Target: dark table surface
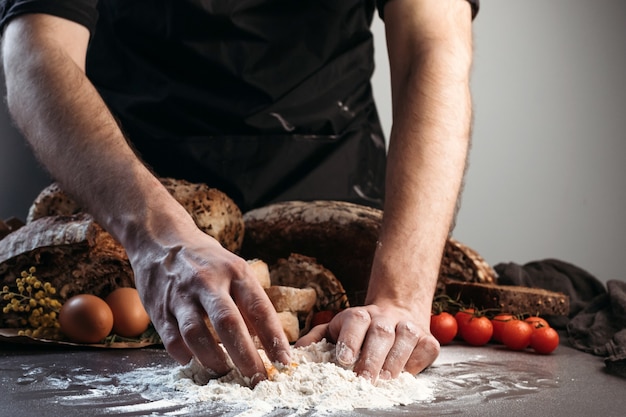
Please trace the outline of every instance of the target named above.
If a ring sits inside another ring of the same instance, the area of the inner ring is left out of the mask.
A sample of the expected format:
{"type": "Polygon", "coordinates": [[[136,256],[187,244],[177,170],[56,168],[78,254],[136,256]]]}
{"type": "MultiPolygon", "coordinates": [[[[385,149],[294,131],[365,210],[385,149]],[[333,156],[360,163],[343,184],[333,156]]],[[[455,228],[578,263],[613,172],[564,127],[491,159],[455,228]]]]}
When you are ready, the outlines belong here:
{"type": "MultiPolygon", "coordinates": [[[[359,410],[348,413],[342,412],[336,415],[428,416],[441,415],[489,417],[494,416],[570,416],[626,417],[626,379],[608,374],[601,358],[572,349],[563,342],[552,355],[539,355],[529,352],[514,352],[495,345],[472,347],[460,344],[445,345],[438,360],[424,375],[434,382],[434,400],[386,410],[359,410]]],[[[177,366],[162,348],[153,348],[114,350],[47,347],[0,343],[0,416],[22,417],[41,416],[51,417],[118,416],[168,416],[177,415],[200,416],[250,416],[241,409],[237,410],[207,401],[194,404],[176,402],[176,394],[170,392],[156,393],[141,385],[124,386],[124,379],[118,376],[139,369],[158,369],[160,373],[173,371],[177,366]]],[[[279,409],[265,415],[278,416],[292,415],[291,411],[279,409]]]]}

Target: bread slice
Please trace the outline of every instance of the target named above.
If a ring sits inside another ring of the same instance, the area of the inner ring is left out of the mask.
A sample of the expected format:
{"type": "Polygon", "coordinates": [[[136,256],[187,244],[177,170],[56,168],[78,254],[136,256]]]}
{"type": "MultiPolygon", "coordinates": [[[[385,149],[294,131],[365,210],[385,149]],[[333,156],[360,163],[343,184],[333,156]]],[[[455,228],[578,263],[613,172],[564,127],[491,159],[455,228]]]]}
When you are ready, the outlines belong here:
{"type": "Polygon", "coordinates": [[[286,311],[298,313],[309,313],[317,303],[317,293],[315,289],[311,287],[299,288],[286,286],[274,285],[265,290],[274,307],[277,312],[281,312],[286,311]]]}
{"type": "Polygon", "coordinates": [[[270,287],[271,283],[269,269],[268,265],[263,261],[259,259],[253,259],[247,261],[252,268],[255,275],[260,284],[261,284],[262,288],[266,289],[270,287]]]}
{"type": "Polygon", "coordinates": [[[300,335],[300,322],[297,313],[288,311],[283,311],[277,313],[285,334],[287,338],[290,343],[297,341],[300,335]]]}
{"type": "MultiPolygon", "coordinates": [[[[36,268],[35,274],[40,281],[50,282],[56,289],[61,302],[79,293],[88,293],[103,297],[116,288],[134,286],[134,279],[130,263],[122,246],[109,234],[93,221],[89,215],[83,213],[70,216],[54,216],[37,219],[13,232],[0,241],[0,282],[2,286],[6,285],[10,288],[15,288],[15,282],[22,272],[32,267],[36,268]]],[[[9,314],[0,316],[0,327],[19,327],[15,318],[9,314]]]]}
{"type": "Polygon", "coordinates": [[[567,316],[569,312],[570,301],[568,295],[543,289],[518,286],[501,285],[478,283],[471,283],[455,281],[446,281],[445,286],[445,292],[451,298],[459,301],[468,306],[473,306],[479,310],[492,309],[504,313],[526,315],[560,315],[567,316]]]}

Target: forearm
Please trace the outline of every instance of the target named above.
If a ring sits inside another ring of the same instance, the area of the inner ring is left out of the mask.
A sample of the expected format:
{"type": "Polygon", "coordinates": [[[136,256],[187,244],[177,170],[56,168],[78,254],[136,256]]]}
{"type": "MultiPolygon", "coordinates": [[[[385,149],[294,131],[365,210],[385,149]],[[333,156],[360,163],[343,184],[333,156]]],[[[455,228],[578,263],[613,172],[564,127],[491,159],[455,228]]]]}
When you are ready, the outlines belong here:
{"type": "Polygon", "coordinates": [[[127,143],[117,123],[93,86],[86,77],[79,60],[52,41],[42,41],[37,33],[30,33],[15,22],[8,27],[3,41],[3,55],[7,89],[7,102],[14,120],[30,144],[38,158],[55,179],[95,217],[105,228],[126,245],[132,246],[137,229],[148,229],[167,220],[154,218],[161,212],[173,213],[184,218],[186,214],[135,155],[127,143]],[[159,210],[152,210],[158,204],[159,210]]]}
{"type": "MultiPolygon", "coordinates": [[[[383,224],[373,267],[367,301],[388,300],[415,309],[415,302],[423,303],[418,307],[422,311],[429,310],[437,280],[443,249],[452,225],[462,184],[469,144],[471,119],[471,101],[469,89],[469,73],[471,62],[471,43],[468,36],[450,36],[419,43],[406,43],[396,50],[402,50],[401,56],[391,54],[392,66],[393,123],[390,139],[383,224]]],[[[391,42],[402,42],[398,38],[391,42]]]]}
{"type": "Polygon", "coordinates": [[[241,373],[255,383],[265,378],[266,372],[251,335],[257,334],[272,361],[289,362],[289,345],[273,306],[247,263],[197,228],[191,217],[141,162],[127,143],[114,118],[83,71],[88,35],[85,28],[66,20],[46,15],[29,15],[12,20],[6,28],[3,39],[3,61],[6,76],[8,105],[13,117],[39,158],[56,180],[106,229],[121,242],[129,256],[141,299],[168,352],[183,365],[194,357],[218,376],[230,371],[224,351],[218,344],[223,344],[241,373]],[[217,333],[217,338],[207,329],[207,318],[217,333]]]}

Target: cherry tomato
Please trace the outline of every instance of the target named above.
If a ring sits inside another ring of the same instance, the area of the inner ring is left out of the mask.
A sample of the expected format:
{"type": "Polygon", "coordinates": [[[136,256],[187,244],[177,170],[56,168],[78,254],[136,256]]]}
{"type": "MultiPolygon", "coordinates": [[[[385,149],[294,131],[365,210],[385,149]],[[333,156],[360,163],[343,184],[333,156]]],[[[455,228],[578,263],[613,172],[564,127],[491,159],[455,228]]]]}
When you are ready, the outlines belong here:
{"type": "Polygon", "coordinates": [[[514,319],[507,322],[503,327],[501,335],[502,341],[507,348],[514,350],[522,350],[526,348],[530,345],[530,340],[534,329],[531,324],[522,320],[514,319]]]}
{"type": "Polygon", "coordinates": [[[514,316],[510,314],[506,314],[502,313],[503,314],[498,314],[491,319],[493,327],[493,334],[492,339],[497,342],[502,342],[501,334],[502,336],[502,330],[505,324],[509,321],[514,319],[514,316]]]}
{"type": "Polygon", "coordinates": [[[559,343],[559,336],[556,330],[550,327],[540,327],[535,329],[532,333],[530,341],[530,347],[536,352],[542,354],[548,354],[554,351],[558,347],[559,343]]]}
{"type": "Polygon", "coordinates": [[[527,318],[523,321],[525,321],[531,324],[535,329],[543,327],[551,327],[547,321],[545,319],[538,316],[532,316],[527,318]]]}
{"type": "Polygon", "coordinates": [[[336,312],[331,310],[320,310],[322,311],[315,312],[313,316],[311,325],[313,326],[313,327],[318,325],[327,323],[331,321],[332,319],[336,314],[336,312]]]}
{"type": "Polygon", "coordinates": [[[461,338],[469,344],[475,346],[482,346],[489,342],[493,334],[493,326],[490,320],[484,316],[478,317],[474,316],[467,321],[460,330],[461,338]]]}
{"type": "Polygon", "coordinates": [[[456,322],[457,320],[458,330],[460,334],[461,330],[464,326],[475,314],[475,310],[471,308],[469,309],[460,310],[454,315],[456,322]]]}
{"type": "Polygon", "coordinates": [[[443,312],[431,315],[430,330],[432,334],[439,342],[442,345],[448,344],[456,337],[458,330],[458,325],[454,316],[447,312],[443,312]]]}

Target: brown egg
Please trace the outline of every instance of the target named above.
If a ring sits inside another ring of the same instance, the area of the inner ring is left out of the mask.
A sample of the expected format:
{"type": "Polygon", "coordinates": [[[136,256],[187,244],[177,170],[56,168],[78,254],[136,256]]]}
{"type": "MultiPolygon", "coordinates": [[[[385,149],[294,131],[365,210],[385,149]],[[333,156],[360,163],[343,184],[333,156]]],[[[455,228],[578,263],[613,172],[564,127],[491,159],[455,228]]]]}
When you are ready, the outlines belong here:
{"type": "Polygon", "coordinates": [[[113,328],[113,333],[123,337],[134,338],[146,331],[150,323],[150,319],[141,301],[137,290],[133,288],[118,288],[109,294],[105,299],[106,302],[112,310],[114,319],[113,328]]]}
{"type": "Polygon", "coordinates": [[[72,297],[65,302],[59,313],[58,319],[61,332],[72,341],[78,343],[87,343],[92,344],[97,343],[109,335],[113,326],[113,314],[110,308],[104,300],[94,295],[86,294],[81,294],[72,297]]]}

